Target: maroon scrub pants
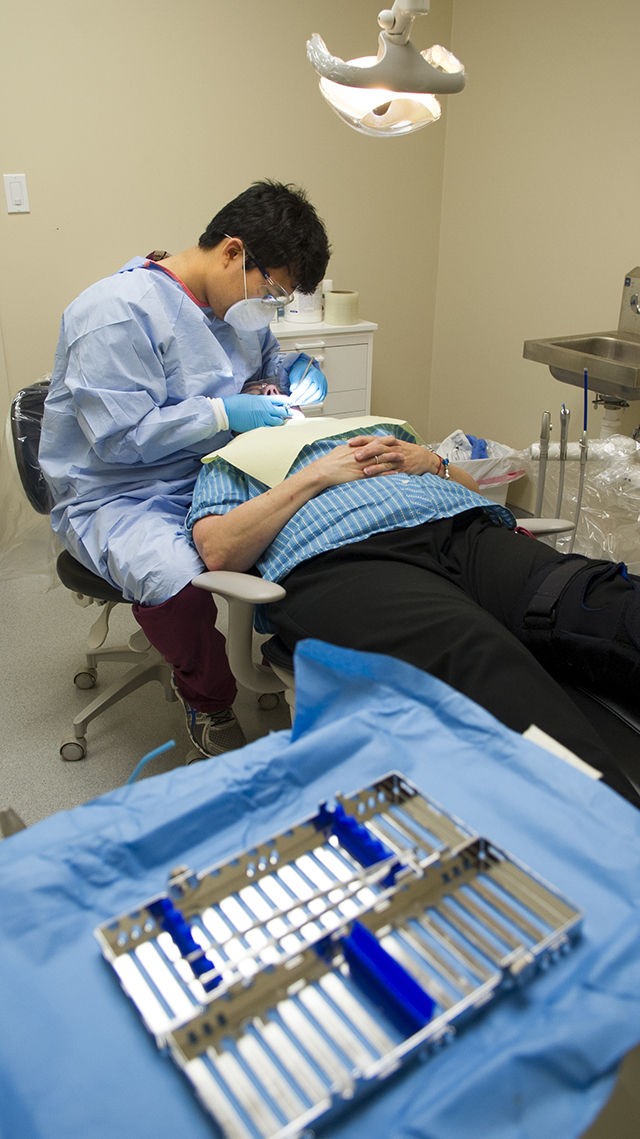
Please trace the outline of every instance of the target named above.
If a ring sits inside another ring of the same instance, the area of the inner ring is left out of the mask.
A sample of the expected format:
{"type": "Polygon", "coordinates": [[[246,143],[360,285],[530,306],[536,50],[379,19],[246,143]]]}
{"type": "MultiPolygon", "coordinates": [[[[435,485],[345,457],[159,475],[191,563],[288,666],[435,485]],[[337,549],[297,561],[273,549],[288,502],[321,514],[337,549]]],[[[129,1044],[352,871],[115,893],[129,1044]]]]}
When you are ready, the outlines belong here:
{"type": "Polygon", "coordinates": [[[232,705],[237,693],[236,684],[229,667],[225,650],[225,639],[215,626],[217,610],[210,593],[189,584],[176,595],[156,606],[143,606],[137,603],[132,606],[133,615],[151,643],[173,667],[177,686],[181,694],[196,710],[206,713],[213,713],[232,705]]]}

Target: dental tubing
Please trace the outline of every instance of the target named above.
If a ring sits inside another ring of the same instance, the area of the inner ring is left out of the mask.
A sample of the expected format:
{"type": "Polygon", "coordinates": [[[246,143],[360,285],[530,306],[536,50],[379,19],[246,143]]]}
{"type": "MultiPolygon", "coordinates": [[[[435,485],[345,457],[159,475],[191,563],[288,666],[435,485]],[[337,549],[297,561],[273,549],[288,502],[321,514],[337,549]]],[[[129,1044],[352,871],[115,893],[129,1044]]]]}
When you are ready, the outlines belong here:
{"type": "Polygon", "coordinates": [[[588,446],[587,437],[588,401],[588,369],[584,368],[584,399],[583,422],[583,430],[580,445],[580,467],[579,484],[574,522],[574,529],[571,538],[569,553],[573,552],[576,534],[581,511],[581,507],[584,487],[588,446]]]}

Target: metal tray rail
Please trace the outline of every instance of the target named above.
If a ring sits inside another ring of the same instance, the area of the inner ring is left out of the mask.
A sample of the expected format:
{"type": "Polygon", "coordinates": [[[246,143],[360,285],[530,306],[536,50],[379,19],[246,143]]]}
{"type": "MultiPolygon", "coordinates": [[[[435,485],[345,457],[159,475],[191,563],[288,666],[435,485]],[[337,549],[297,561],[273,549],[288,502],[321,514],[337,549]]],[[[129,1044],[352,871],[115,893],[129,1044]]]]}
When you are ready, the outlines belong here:
{"type": "Polygon", "coordinates": [[[97,928],[95,936],[160,1047],[167,1047],[228,1139],[292,1139],[339,1112],[355,1097],[369,1093],[413,1054],[422,1058],[453,1037],[458,1027],[499,992],[528,980],[568,950],[579,933],[583,913],[532,872],[429,800],[403,776],[396,772],[347,797],[338,794],[333,812],[322,804],[318,813],[254,848],[198,874],[182,866],[172,873],[167,893],[97,928]]]}

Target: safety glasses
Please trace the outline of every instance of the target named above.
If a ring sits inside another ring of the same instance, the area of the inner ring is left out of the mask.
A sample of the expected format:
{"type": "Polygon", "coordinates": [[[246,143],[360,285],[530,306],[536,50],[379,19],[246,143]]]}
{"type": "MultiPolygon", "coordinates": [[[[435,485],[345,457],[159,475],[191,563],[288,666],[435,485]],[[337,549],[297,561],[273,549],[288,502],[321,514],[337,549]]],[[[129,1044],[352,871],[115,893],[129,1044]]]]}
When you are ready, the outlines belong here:
{"type": "Polygon", "coordinates": [[[275,307],[280,307],[292,303],[293,299],[293,294],[288,292],[285,288],[272,278],[257,260],[245,242],[243,241],[243,249],[246,256],[260,272],[266,283],[258,288],[258,299],[262,300],[267,305],[275,307]]]}

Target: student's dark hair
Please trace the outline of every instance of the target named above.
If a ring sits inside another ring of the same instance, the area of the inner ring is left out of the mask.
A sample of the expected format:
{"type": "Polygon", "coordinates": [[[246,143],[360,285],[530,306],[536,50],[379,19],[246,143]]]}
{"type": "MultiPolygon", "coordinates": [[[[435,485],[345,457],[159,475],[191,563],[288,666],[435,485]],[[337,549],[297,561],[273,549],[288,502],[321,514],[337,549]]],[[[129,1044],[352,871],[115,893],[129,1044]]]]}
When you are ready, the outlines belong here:
{"type": "Polygon", "coordinates": [[[324,225],[302,188],[266,180],[253,184],[216,214],[199,240],[199,246],[204,249],[213,248],[228,235],[242,239],[264,269],[287,269],[301,293],[312,294],[324,277],[330,254],[330,247],[324,225]]]}

